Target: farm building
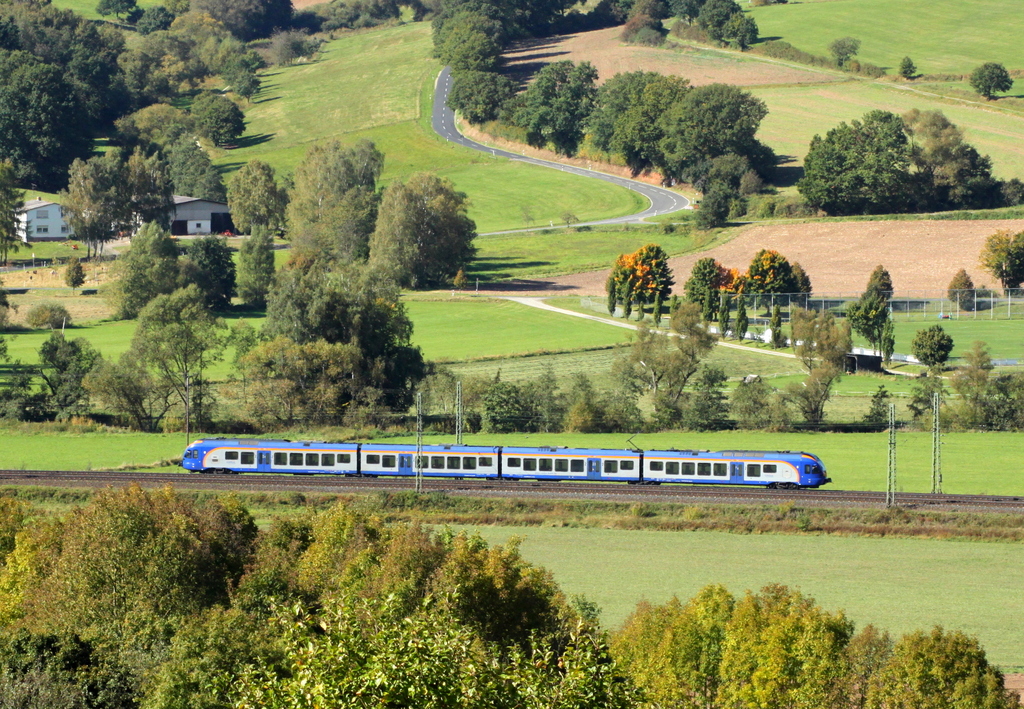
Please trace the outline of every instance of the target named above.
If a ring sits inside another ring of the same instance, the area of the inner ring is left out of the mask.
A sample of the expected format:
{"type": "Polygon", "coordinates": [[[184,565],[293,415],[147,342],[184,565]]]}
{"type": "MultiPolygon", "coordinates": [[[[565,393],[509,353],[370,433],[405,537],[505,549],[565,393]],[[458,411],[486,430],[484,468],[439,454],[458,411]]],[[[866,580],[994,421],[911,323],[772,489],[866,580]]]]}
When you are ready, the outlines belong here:
{"type": "Polygon", "coordinates": [[[19,239],[24,242],[35,241],[62,241],[73,237],[73,231],[63,218],[63,211],[60,205],[51,201],[39,199],[32,199],[25,202],[17,214],[19,239]]]}
{"type": "Polygon", "coordinates": [[[217,234],[234,231],[234,226],[226,203],[192,197],[174,195],[174,213],[171,229],[172,235],[180,236],[185,235],[217,234]]]}
{"type": "MultiPolygon", "coordinates": [[[[217,234],[234,231],[234,226],[226,203],[185,196],[175,195],[171,229],[173,235],[190,235],[217,234]]],[[[60,241],[74,238],[74,231],[64,219],[62,206],[52,201],[32,198],[25,203],[18,213],[18,235],[22,242],[60,241]]]]}

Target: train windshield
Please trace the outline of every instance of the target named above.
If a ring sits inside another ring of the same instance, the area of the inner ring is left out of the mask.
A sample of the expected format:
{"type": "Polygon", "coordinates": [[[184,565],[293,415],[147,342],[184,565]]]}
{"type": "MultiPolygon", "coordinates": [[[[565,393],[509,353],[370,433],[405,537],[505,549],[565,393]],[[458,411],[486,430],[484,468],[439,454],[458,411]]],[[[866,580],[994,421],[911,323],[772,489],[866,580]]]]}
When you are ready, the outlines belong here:
{"type": "Polygon", "coordinates": [[[822,475],[823,473],[822,468],[818,465],[808,465],[806,469],[807,470],[807,474],[812,475],[822,475]]]}

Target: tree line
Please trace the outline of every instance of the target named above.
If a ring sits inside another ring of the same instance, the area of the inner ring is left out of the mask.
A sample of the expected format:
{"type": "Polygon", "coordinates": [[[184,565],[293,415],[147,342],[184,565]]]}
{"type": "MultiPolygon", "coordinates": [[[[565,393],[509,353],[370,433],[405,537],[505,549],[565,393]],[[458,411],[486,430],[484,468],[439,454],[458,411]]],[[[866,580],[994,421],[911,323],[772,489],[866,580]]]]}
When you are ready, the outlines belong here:
{"type": "MultiPolygon", "coordinates": [[[[493,547],[476,535],[397,522],[344,503],[274,519],[261,530],[250,512],[231,496],[197,501],[168,489],[149,492],[134,486],[97,492],[89,502],[60,517],[33,514],[14,498],[0,498],[0,692],[9,705],[53,709],[175,709],[416,706],[437,707],[633,708],[663,706],[755,709],[796,706],[882,709],[893,706],[1012,708],[1019,705],[977,640],[957,631],[911,632],[897,639],[869,624],[858,630],[842,612],[830,612],[799,592],[775,584],[737,598],[720,586],[708,586],[687,602],[641,603],[620,629],[609,634],[599,626],[599,608],[585,597],[567,595],[547,571],[523,560],[517,538],[493,547]]],[[[384,504],[415,504],[415,500],[393,498],[384,504]]]]}

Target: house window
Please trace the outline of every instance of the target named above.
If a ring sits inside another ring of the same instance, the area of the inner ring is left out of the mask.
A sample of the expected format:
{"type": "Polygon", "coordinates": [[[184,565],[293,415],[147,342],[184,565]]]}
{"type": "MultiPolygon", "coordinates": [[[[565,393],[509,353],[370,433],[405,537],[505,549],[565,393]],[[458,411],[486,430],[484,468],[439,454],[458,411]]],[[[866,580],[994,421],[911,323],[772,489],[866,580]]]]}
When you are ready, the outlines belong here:
{"type": "Polygon", "coordinates": [[[195,228],[197,229],[201,229],[202,227],[202,223],[200,222],[196,222],[195,224],[195,228]]]}
{"type": "Polygon", "coordinates": [[[40,234],[47,234],[50,232],[49,231],[48,227],[44,226],[37,226],[35,232],[35,233],[40,234]]]}
{"type": "Polygon", "coordinates": [[[48,219],[49,217],[48,210],[37,210],[36,215],[37,219],[48,219]]]}
{"type": "Polygon", "coordinates": [[[69,227],[66,225],[62,225],[61,228],[61,234],[65,234],[69,233],[69,227]]]}

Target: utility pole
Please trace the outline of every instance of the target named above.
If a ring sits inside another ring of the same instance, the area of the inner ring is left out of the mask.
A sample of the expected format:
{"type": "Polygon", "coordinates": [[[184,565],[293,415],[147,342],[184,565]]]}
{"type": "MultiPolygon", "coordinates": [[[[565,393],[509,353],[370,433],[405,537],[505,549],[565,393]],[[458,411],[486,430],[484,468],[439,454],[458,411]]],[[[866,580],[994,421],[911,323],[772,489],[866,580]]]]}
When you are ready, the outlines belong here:
{"type": "Polygon", "coordinates": [[[888,469],[886,499],[886,507],[896,507],[896,439],[895,416],[895,404],[889,404],[889,437],[888,460],[888,469]]]}
{"type": "Polygon", "coordinates": [[[456,445],[463,445],[463,421],[464,417],[463,406],[462,382],[458,380],[456,394],[457,398],[456,407],[456,445]]]}
{"type": "Polygon", "coordinates": [[[186,374],[185,379],[185,433],[186,447],[190,441],[190,377],[186,374]]]}
{"type": "Polygon", "coordinates": [[[422,494],[423,488],[423,429],[422,406],[422,393],[417,391],[416,398],[417,443],[416,446],[416,455],[414,463],[415,477],[415,491],[422,494]]]}
{"type": "Polygon", "coordinates": [[[933,396],[932,458],[932,494],[942,494],[941,450],[940,409],[940,396],[937,391],[933,396]]]}

